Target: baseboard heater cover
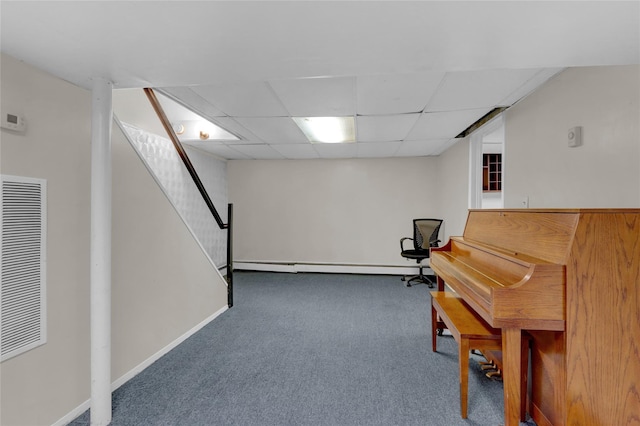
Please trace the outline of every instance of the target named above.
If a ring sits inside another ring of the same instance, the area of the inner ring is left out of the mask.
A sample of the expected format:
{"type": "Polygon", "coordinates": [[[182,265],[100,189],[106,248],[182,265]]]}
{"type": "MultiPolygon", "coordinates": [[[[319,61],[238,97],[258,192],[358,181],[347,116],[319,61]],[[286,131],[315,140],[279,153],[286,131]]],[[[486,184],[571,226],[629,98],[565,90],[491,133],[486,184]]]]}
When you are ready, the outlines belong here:
{"type": "MultiPolygon", "coordinates": [[[[274,262],[234,261],[234,270],[299,273],[300,272],[339,273],[393,275],[409,275],[418,274],[419,268],[416,266],[378,265],[337,264],[321,263],[296,263],[274,262]]],[[[428,275],[433,275],[431,269],[424,265],[423,272],[428,275]]]]}

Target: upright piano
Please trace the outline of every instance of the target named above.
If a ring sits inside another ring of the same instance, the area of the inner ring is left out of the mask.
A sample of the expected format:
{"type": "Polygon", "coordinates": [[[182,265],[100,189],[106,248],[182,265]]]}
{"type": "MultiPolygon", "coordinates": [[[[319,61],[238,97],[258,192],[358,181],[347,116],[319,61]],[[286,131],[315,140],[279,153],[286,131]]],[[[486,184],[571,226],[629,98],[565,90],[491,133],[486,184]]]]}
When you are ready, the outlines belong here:
{"type": "Polygon", "coordinates": [[[446,245],[432,249],[430,264],[437,276],[439,289],[443,291],[445,283],[460,296],[490,325],[502,331],[502,353],[505,417],[506,426],[519,425],[521,398],[526,398],[527,410],[538,425],[640,425],[640,209],[500,209],[500,210],[469,210],[463,236],[450,238],[446,245]],[[521,395],[520,381],[522,368],[521,345],[523,333],[531,337],[530,388],[526,395],[521,395]]]}

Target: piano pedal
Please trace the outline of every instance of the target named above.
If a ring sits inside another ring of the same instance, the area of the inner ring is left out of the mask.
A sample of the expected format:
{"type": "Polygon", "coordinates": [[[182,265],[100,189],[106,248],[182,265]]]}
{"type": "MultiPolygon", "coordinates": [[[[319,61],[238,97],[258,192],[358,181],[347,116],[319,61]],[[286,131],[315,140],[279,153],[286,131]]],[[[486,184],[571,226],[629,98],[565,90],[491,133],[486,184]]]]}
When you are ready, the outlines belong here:
{"type": "Polygon", "coordinates": [[[488,363],[489,364],[481,365],[481,369],[482,371],[493,370],[497,370],[497,368],[494,364],[488,363]]]}
{"type": "Polygon", "coordinates": [[[502,375],[500,370],[497,370],[495,371],[488,372],[484,375],[491,380],[502,381],[502,375]]]}

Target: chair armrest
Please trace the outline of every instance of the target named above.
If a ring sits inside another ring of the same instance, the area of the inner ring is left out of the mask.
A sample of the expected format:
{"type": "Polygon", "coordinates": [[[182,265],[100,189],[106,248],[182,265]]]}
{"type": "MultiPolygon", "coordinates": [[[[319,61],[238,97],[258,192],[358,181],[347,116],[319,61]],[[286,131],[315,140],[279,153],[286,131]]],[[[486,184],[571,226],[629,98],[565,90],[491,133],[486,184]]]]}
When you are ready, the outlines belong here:
{"type": "Polygon", "coordinates": [[[401,251],[404,251],[405,250],[403,246],[403,244],[405,240],[409,240],[413,241],[413,238],[405,237],[403,238],[401,238],[400,241],[401,251]]]}

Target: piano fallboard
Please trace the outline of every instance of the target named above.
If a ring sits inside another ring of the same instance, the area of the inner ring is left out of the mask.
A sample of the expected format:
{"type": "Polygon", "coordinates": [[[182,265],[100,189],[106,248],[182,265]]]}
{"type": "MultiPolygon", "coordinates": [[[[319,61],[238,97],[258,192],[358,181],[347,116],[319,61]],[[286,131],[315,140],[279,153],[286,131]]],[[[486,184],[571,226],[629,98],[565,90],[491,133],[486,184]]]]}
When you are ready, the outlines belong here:
{"type": "Polygon", "coordinates": [[[564,288],[565,266],[540,259],[467,240],[463,237],[452,237],[446,246],[432,249],[430,266],[438,276],[442,279],[468,303],[494,328],[513,327],[543,330],[564,330],[564,288]]]}

